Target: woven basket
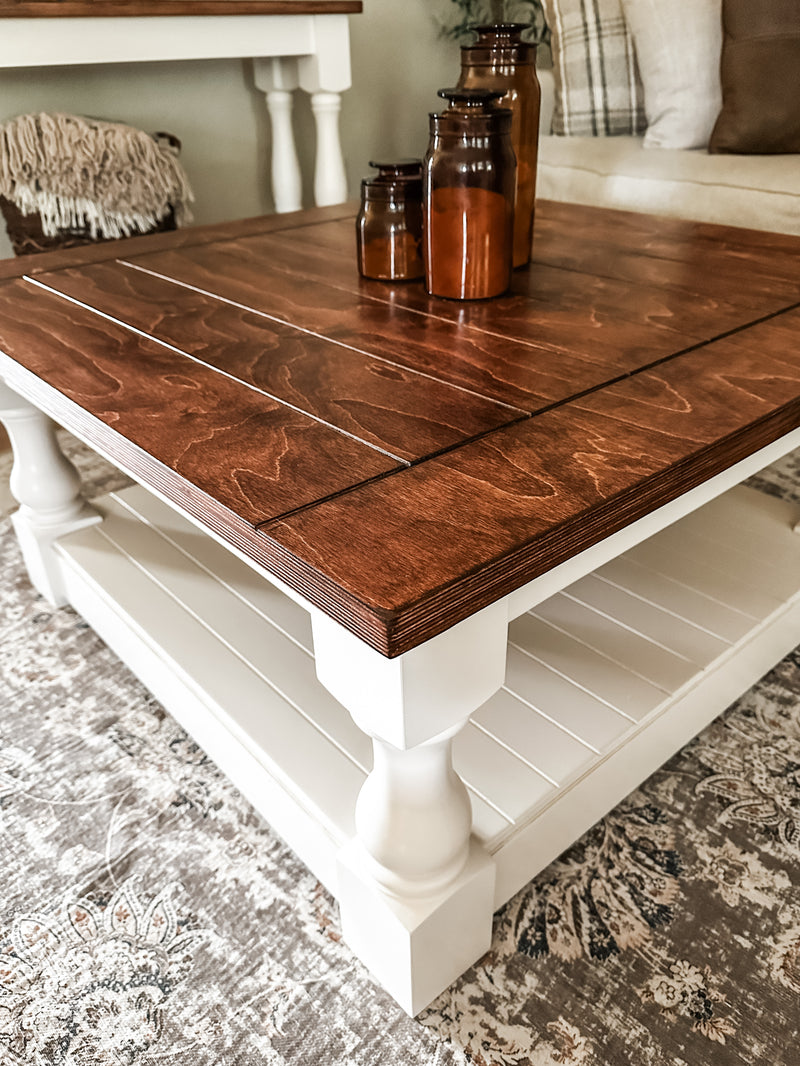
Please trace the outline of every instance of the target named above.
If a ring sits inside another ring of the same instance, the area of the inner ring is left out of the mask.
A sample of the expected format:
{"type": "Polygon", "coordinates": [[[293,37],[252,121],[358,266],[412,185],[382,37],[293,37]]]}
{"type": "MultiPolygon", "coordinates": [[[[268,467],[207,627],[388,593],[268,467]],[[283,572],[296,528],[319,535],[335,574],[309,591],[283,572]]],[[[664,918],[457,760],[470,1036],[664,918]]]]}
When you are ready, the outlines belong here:
{"type": "MultiPolygon", "coordinates": [[[[92,237],[88,227],[62,230],[54,236],[46,236],[43,232],[40,215],[36,213],[24,216],[13,203],[0,196],[0,210],[5,220],[7,232],[12,245],[15,256],[20,256],[59,249],[66,249],[93,243],[99,243],[112,239],[100,236],[92,237]]],[[[168,213],[158,224],[147,231],[148,233],[169,231],[176,228],[174,213],[171,208],[168,213]]]]}
{"type": "MultiPolygon", "coordinates": [[[[43,231],[40,215],[36,212],[24,216],[13,203],[0,195],[0,210],[5,221],[7,231],[15,256],[20,256],[61,249],[67,249],[93,243],[100,243],[113,239],[100,236],[92,237],[88,226],[64,229],[54,236],[46,236],[43,231]]],[[[171,231],[177,229],[174,211],[171,207],[165,217],[145,232],[150,233],[171,231]]],[[[180,153],[181,141],[172,134],[163,132],[153,133],[154,139],[166,141],[175,152],[180,153]]]]}

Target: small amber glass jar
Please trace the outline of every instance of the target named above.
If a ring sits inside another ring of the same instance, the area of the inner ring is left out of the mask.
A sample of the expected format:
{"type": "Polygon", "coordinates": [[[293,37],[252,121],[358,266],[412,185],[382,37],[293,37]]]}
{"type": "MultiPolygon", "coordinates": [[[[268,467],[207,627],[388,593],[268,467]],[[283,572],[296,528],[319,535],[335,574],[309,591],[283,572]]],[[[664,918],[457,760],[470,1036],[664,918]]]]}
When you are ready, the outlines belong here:
{"type": "Polygon", "coordinates": [[[514,267],[522,266],[530,260],[533,233],[535,192],[538,150],[538,135],[540,104],[540,88],[535,67],[536,45],[521,40],[526,24],[508,23],[473,27],[478,39],[472,44],[461,47],[462,68],[458,86],[465,88],[484,88],[501,91],[502,95],[498,105],[512,110],[511,139],[517,161],[517,180],[515,198],[514,267]]]}
{"type": "Polygon", "coordinates": [[[449,107],[440,114],[430,114],[430,145],[423,165],[426,287],[429,294],[463,300],[487,298],[504,293],[511,281],[515,177],[516,165],[510,137],[512,111],[494,106],[503,93],[485,89],[441,89],[438,94],[449,101],[449,107]]]}
{"type": "Polygon", "coordinates": [[[422,162],[418,159],[405,159],[393,162],[370,162],[370,166],[378,170],[377,176],[361,181],[361,207],[356,220],[358,267],[360,274],[367,278],[383,280],[409,280],[424,277],[422,253],[422,162]]]}

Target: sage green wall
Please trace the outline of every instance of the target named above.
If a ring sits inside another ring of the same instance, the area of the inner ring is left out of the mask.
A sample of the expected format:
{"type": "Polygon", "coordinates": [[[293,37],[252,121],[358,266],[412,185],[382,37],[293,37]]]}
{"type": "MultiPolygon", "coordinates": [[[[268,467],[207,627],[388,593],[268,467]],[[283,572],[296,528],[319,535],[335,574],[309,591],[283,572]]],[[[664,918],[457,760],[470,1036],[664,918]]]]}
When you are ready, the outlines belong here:
{"type": "MultiPolygon", "coordinates": [[[[148,130],[167,129],[183,140],[182,158],[196,192],[195,220],[199,223],[252,216],[272,209],[268,169],[269,126],[263,95],[255,89],[250,61],[223,60],[202,62],[113,65],[0,71],[0,122],[25,111],[63,111],[116,119],[148,130]]],[[[437,36],[436,13],[446,11],[448,0],[403,0],[364,0],[365,13],[351,18],[353,86],[343,97],[341,129],[351,195],[357,195],[359,180],[373,155],[405,156],[423,154],[427,140],[427,113],[437,107],[436,89],[455,80],[458,63],[457,47],[437,36]]],[[[295,118],[303,170],[310,176],[312,167],[313,123],[307,101],[300,100],[295,118]]],[[[4,229],[0,236],[0,257],[12,255],[4,229]]],[[[307,182],[305,203],[312,204],[311,187],[307,182]]]]}

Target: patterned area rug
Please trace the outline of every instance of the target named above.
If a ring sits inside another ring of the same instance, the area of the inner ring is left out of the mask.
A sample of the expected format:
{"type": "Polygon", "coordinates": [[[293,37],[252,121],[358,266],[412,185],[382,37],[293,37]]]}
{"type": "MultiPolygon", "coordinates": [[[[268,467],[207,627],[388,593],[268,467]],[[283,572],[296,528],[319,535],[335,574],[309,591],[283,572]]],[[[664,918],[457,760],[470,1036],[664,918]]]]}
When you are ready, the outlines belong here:
{"type": "MultiPolygon", "coordinates": [[[[0,1061],[5,1066],[256,1066],[418,1066],[798,1066],[800,1042],[800,650],[792,654],[498,913],[492,950],[416,1020],[407,1018],[373,981],[340,940],[336,909],[329,896],[178,726],[70,609],[52,610],[28,586],[8,520],[0,521],[0,848],[0,1061]]],[[[800,501],[800,452],[753,479],[758,488],[800,501]]],[[[68,440],[92,492],[120,486],[121,477],[68,440]]]]}

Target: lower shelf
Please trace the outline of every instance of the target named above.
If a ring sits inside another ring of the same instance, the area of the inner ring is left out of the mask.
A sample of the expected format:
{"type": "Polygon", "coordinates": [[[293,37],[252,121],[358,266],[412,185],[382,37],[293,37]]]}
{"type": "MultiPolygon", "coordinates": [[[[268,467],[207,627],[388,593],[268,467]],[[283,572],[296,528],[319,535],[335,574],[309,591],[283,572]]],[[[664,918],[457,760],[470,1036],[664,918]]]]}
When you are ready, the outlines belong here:
{"type": "MultiPolygon", "coordinates": [[[[495,858],[498,870],[496,905],[500,905],[744,691],[800,640],[800,536],[792,532],[799,508],[740,485],[510,623],[506,686],[481,708],[456,742],[456,764],[472,798],[475,834],[495,858]]],[[[335,891],[335,853],[353,834],[354,801],[371,764],[371,743],[316,679],[309,615],[258,575],[143,489],[135,486],[99,500],[104,522],[61,539],[58,546],[71,603],[208,753],[324,883],[335,891]]]]}

